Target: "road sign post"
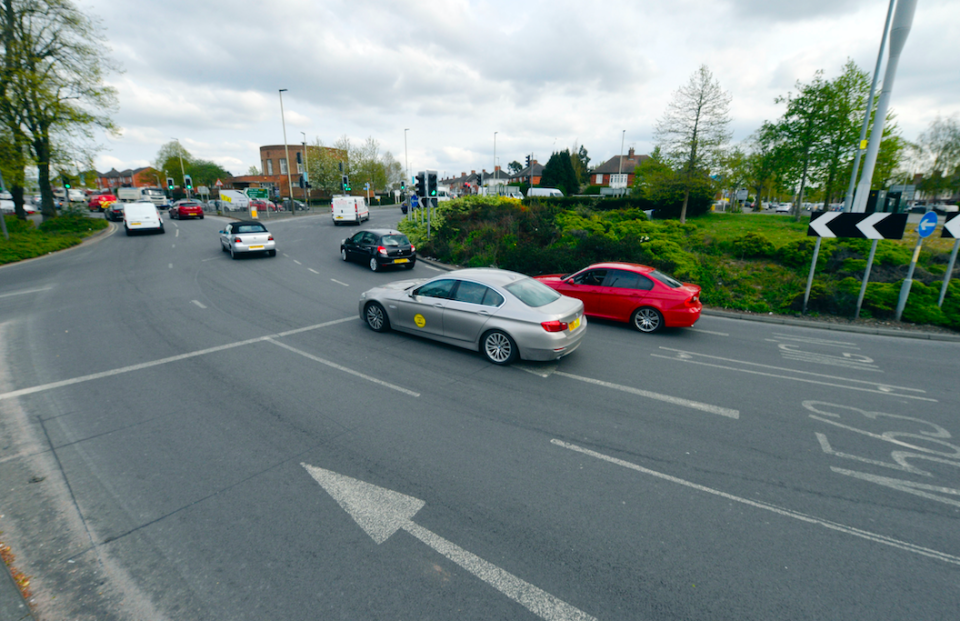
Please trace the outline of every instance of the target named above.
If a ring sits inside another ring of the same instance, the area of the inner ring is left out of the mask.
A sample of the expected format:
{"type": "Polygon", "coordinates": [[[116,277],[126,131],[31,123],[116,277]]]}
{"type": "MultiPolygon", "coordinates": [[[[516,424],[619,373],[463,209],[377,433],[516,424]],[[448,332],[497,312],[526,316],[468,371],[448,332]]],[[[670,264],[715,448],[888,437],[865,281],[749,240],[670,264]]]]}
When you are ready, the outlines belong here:
{"type": "Polygon", "coordinates": [[[868,214],[864,213],[814,212],[811,217],[807,235],[817,237],[812,261],[804,296],[803,311],[806,315],[809,297],[822,238],[857,238],[873,240],[867,266],[862,280],[862,284],[854,318],[858,318],[862,302],[871,271],[877,243],[881,239],[902,239],[907,220],[907,214],[888,213],[882,212],[868,214]]]}
{"type": "Polygon", "coordinates": [[[899,296],[895,317],[896,321],[900,321],[904,309],[912,286],[912,278],[921,248],[923,239],[931,235],[936,228],[938,221],[936,213],[931,211],[926,213],[921,220],[917,227],[918,239],[911,261],[907,276],[903,283],[899,296]]]}
{"type": "Polygon", "coordinates": [[[938,302],[938,307],[942,307],[943,302],[948,289],[949,282],[951,278],[960,246],[960,214],[955,213],[948,215],[941,233],[941,237],[955,238],[955,240],[951,255],[945,275],[938,302]]]}

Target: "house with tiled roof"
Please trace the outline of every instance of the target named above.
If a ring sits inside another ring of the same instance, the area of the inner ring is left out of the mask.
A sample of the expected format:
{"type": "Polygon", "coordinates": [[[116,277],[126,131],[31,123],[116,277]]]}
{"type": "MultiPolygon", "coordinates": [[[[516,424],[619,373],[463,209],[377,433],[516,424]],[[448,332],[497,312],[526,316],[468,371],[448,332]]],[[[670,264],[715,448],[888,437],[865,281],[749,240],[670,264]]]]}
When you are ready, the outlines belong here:
{"type": "Polygon", "coordinates": [[[650,159],[648,155],[637,155],[631,146],[626,156],[620,155],[615,156],[593,169],[589,179],[589,184],[607,187],[611,187],[611,182],[614,182],[612,187],[631,187],[635,177],[635,168],[648,159],[650,159]],[[618,175],[621,175],[620,184],[616,183],[618,175]]]}

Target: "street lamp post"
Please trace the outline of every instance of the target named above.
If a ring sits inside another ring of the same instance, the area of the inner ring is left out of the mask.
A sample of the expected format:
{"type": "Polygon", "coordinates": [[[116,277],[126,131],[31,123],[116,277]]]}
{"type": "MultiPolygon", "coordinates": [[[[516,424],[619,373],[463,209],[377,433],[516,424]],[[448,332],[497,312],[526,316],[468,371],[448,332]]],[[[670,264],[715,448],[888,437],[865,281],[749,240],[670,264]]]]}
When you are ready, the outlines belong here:
{"type": "Polygon", "coordinates": [[[304,199],[305,207],[309,209],[309,174],[307,152],[307,144],[305,132],[301,132],[303,136],[303,149],[304,171],[303,175],[304,181],[304,199]]]}
{"type": "Polygon", "coordinates": [[[289,194],[291,205],[291,214],[295,216],[295,211],[293,208],[293,203],[292,180],[290,170],[290,161],[285,126],[284,109],[283,111],[282,93],[288,90],[286,89],[279,89],[279,93],[283,131],[284,143],[288,182],[289,194]]]}
{"type": "Polygon", "coordinates": [[[182,176],[182,181],[186,194],[187,199],[191,198],[190,197],[190,191],[186,188],[185,177],[185,172],[183,164],[182,155],[182,146],[180,143],[178,138],[172,138],[177,141],[178,147],[178,155],[180,163],[182,176]]]}
{"type": "MultiPolygon", "coordinates": [[[[623,130],[622,135],[622,139],[620,156],[619,160],[618,181],[618,187],[622,182],[622,170],[623,152],[625,136],[625,130],[623,130]]],[[[620,194],[622,195],[622,191],[620,194]]]]}
{"type": "Polygon", "coordinates": [[[494,183],[496,184],[498,183],[498,179],[496,161],[497,160],[496,155],[496,137],[498,133],[496,130],[493,135],[494,141],[494,164],[493,168],[494,178],[494,183]]]}
{"type": "Polygon", "coordinates": [[[410,129],[405,127],[404,132],[405,156],[405,174],[404,172],[405,177],[403,185],[406,187],[406,178],[410,178],[409,173],[408,159],[407,146],[407,133],[410,129]]]}

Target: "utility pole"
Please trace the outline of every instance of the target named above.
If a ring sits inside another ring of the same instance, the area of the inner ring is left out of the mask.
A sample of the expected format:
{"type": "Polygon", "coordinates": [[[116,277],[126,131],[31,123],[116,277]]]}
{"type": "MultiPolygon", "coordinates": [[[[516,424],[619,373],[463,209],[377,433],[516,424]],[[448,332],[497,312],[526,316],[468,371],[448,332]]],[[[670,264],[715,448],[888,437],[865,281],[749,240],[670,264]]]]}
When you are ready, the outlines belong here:
{"type": "Polygon", "coordinates": [[[304,171],[303,175],[304,181],[304,198],[305,208],[309,209],[309,173],[307,153],[307,144],[305,132],[301,132],[303,136],[303,149],[304,171]]]}
{"type": "Polygon", "coordinates": [[[288,90],[286,89],[279,89],[279,93],[283,131],[284,143],[288,182],[289,193],[291,204],[291,215],[295,215],[295,209],[292,209],[293,205],[293,198],[291,170],[291,165],[285,128],[285,122],[282,99],[282,93],[288,90]]]}

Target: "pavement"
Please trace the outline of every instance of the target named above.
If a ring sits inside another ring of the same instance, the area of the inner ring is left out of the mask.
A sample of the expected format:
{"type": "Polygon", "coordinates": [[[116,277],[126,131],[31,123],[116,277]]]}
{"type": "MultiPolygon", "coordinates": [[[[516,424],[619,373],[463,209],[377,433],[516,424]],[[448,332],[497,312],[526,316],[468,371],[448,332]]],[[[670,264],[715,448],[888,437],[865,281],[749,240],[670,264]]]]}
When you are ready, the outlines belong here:
{"type": "Polygon", "coordinates": [[[23,598],[19,589],[13,579],[8,567],[3,563],[4,570],[0,571],[0,621],[23,621],[28,619],[35,620],[33,613],[23,598]]]}

